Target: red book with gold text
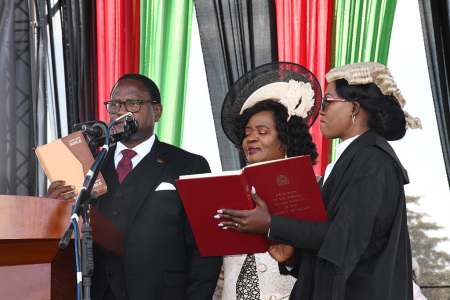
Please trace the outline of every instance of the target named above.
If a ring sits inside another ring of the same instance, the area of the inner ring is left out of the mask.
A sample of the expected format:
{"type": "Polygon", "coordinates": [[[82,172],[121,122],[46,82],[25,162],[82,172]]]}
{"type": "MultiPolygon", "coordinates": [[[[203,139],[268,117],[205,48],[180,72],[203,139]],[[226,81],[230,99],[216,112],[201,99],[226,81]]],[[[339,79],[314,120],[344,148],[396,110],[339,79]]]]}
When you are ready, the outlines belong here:
{"type": "Polygon", "coordinates": [[[271,213],[303,220],[318,221],[327,221],[327,216],[309,156],[300,156],[249,165],[240,170],[182,176],[175,181],[182,200],[201,255],[206,256],[214,256],[255,253],[261,253],[268,250],[269,244],[266,235],[258,235],[242,233],[234,230],[225,230],[218,226],[220,220],[214,218],[218,210],[224,208],[246,210],[254,209],[255,205],[251,197],[251,187],[254,186],[258,195],[265,201],[271,213]]]}

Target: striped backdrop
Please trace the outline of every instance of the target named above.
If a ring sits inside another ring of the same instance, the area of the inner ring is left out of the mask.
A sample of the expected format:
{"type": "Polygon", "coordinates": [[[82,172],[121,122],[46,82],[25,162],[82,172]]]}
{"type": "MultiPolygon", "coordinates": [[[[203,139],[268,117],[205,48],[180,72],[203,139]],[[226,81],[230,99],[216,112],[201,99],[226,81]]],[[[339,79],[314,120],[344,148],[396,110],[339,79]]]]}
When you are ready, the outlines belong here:
{"type": "MultiPolygon", "coordinates": [[[[179,0],[140,0],[122,1],[98,0],[96,6],[97,30],[96,34],[98,75],[96,84],[98,85],[98,119],[107,120],[108,116],[102,103],[109,99],[110,90],[115,82],[122,74],[130,72],[139,72],[152,78],[161,89],[164,116],[157,126],[156,131],[161,140],[180,146],[183,140],[182,136],[190,52],[191,28],[194,5],[193,1],[179,0]]],[[[373,0],[369,1],[349,0],[275,0],[278,60],[295,62],[308,68],[316,75],[324,90],[326,86],[325,74],[332,67],[359,61],[373,61],[387,64],[391,32],[397,0],[373,0]]],[[[333,159],[335,140],[331,145],[321,134],[317,121],[311,131],[319,153],[319,162],[315,169],[316,174],[322,174],[328,162],[333,159]]]]}

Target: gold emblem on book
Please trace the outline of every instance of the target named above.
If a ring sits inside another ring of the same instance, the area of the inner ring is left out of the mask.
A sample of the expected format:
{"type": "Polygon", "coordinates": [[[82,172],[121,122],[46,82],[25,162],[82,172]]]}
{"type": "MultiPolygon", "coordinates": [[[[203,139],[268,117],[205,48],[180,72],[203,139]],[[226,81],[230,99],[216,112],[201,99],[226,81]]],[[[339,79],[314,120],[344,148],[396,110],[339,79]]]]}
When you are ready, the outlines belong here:
{"type": "Polygon", "coordinates": [[[277,182],[278,186],[287,185],[289,184],[289,180],[287,176],[282,174],[277,177],[277,182]]]}

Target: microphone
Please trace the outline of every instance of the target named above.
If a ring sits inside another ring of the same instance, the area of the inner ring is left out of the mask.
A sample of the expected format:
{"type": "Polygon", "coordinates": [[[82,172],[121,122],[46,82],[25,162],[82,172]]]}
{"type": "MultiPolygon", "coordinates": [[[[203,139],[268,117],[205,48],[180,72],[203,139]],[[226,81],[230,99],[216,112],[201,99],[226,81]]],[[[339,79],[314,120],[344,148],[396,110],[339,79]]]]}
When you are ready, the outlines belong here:
{"type": "Polygon", "coordinates": [[[135,120],[134,116],[130,113],[126,116],[125,121],[123,124],[124,131],[122,132],[121,136],[121,140],[123,140],[125,141],[130,139],[132,135],[133,134],[137,132],[139,128],[139,123],[135,120]]]}
{"type": "Polygon", "coordinates": [[[86,135],[94,139],[100,137],[104,135],[104,131],[103,128],[94,124],[93,126],[86,125],[82,125],[81,130],[84,133],[86,133],[86,135]]]}
{"type": "Polygon", "coordinates": [[[86,136],[90,139],[94,139],[104,137],[106,136],[106,132],[108,127],[106,123],[106,122],[99,121],[95,121],[95,122],[92,126],[88,125],[85,124],[89,122],[87,122],[76,124],[74,126],[74,130],[78,131],[79,130],[80,130],[87,135],[86,136]]]}
{"type": "MultiPolygon", "coordinates": [[[[86,141],[90,149],[95,149],[102,146],[105,142],[108,128],[109,124],[103,121],[95,120],[96,121],[82,122],[84,123],[75,124],[73,127],[75,131],[81,130],[86,136],[86,141]],[[93,125],[86,125],[91,124],[93,125]]],[[[114,145],[119,141],[125,140],[123,141],[129,140],[134,133],[138,132],[139,128],[139,124],[131,113],[129,112],[117,118],[116,121],[122,119],[126,119],[123,123],[123,132],[117,133],[109,136],[110,141],[110,145],[114,145]]]]}
{"type": "Polygon", "coordinates": [[[102,146],[107,134],[108,125],[105,121],[91,121],[75,124],[73,127],[75,131],[81,130],[86,136],[86,141],[90,149],[94,149],[102,146]],[[86,125],[91,124],[93,125],[86,125]]]}
{"type": "Polygon", "coordinates": [[[139,129],[139,124],[136,120],[133,115],[130,115],[126,117],[124,124],[124,131],[127,131],[131,133],[132,134],[136,133],[139,129]]]}

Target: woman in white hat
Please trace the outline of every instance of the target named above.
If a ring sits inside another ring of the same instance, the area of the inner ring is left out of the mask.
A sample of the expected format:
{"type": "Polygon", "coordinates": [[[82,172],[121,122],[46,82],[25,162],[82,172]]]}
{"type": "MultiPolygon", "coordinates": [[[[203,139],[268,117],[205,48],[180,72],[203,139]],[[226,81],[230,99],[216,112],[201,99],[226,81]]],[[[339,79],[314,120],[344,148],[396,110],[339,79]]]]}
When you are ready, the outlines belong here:
{"type": "MultiPolygon", "coordinates": [[[[257,67],[244,75],[232,86],[224,101],[222,112],[222,126],[227,136],[236,146],[248,164],[303,155],[309,155],[314,165],[318,156],[309,129],[318,115],[321,103],[321,90],[318,81],[310,71],[297,64],[277,62],[257,67]]],[[[295,277],[280,274],[277,261],[266,252],[256,254],[224,256],[224,285],[221,299],[287,299],[295,282],[295,277]]]]}

